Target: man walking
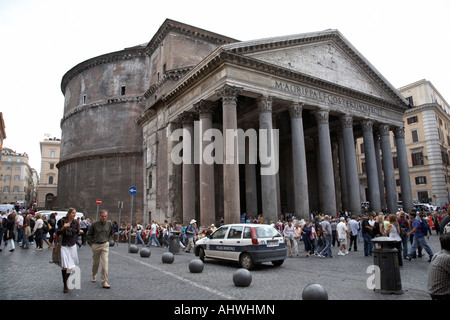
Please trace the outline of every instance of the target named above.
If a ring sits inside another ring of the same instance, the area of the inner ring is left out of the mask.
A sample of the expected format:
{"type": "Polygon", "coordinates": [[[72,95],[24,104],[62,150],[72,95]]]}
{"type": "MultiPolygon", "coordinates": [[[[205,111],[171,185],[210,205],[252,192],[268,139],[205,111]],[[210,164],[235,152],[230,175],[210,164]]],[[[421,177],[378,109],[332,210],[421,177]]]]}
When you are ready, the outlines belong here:
{"type": "Polygon", "coordinates": [[[190,222],[190,224],[186,229],[186,237],[188,241],[187,246],[186,244],[185,252],[189,253],[191,248],[194,248],[194,240],[197,234],[196,225],[196,220],[192,219],[190,222]]]}
{"type": "Polygon", "coordinates": [[[415,253],[420,244],[430,256],[428,262],[431,262],[433,255],[432,251],[425,240],[425,234],[426,236],[428,226],[426,222],[419,216],[416,217],[416,214],[413,212],[409,215],[414,219],[412,223],[412,230],[407,234],[408,238],[411,234],[414,234],[413,243],[409,253],[405,258],[411,262],[411,257],[413,253],[415,253]]]}
{"type": "Polygon", "coordinates": [[[323,234],[326,244],[324,249],[319,253],[319,257],[323,258],[327,255],[329,258],[333,258],[333,255],[331,250],[332,236],[332,230],[331,225],[329,222],[330,216],[326,215],[321,223],[323,234]]]}
{"type": "Polygon", "coordinates": [[[113,226],[111,221],[106,219],[108,214],[106,210],[100,210],[100,220],[93,223],[90,227],[86,238],[89,245],[91,246],[93,254],[92,279],[91,282],[96,282],[96,278],[99,268],[100,262],[102,266],[101,279],[103,288],[109,289],[111,287],[108,283],[108,263],[109,247],[109,243],[113,238],[113,226]]]}

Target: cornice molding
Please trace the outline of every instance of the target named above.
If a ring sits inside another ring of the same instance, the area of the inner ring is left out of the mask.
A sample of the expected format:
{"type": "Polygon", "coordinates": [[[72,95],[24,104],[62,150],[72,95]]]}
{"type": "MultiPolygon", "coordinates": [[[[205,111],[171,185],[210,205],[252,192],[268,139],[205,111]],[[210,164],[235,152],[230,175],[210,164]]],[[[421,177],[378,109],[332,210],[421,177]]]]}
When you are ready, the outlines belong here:
{"type": "Polygon", "coordinates": [[[398,100],[398,104],[348,88],[336,84],[276,65],[228,51],[226,51],[220,48],[215,55],[201,65],[195,67],[161,99],[166,105],[171,103],[178,96],[188,90],[214,70],[226,64],[230,64],[243,67],[247,69],[251,69],[296,82],[307,85],[338,94],[347,96],[357,100],[361,100],[379,106],[395,110],[401,112],[405,112],[405,108],[402,108],[403,102],[398,100]]]}
{"type": "Polygon", "coordinates": [[[145,97],[143,96],[134,96],[136,97],[118,98],[110,99],[99,101],[89,104],[87,104],[79,106],[72,110],[68,113],[64,115],[60,122],[60,127],[62,127],[63,123],[69,118],[81,112],[96,108],[112,105],[128,103],[137,103],[145,101],[145,97]]]}

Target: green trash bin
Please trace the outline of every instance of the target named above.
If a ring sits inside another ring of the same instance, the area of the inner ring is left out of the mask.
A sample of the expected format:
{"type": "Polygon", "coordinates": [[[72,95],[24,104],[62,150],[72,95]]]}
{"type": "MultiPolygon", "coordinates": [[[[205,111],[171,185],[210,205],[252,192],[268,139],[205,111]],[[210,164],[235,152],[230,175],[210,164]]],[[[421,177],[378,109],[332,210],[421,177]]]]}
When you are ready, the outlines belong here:
{"type": "Polygon", "coordinates": [[[403,294],[398,257],[398,251],[395,247],[396,241],[388,237],[378,237],[371,239],[375,246],[373,251],[374,259],[374,264],[379,267],[380,287],[373,289],[377,292],[384,294],[403,294]]]}
{"type": "Polygon", "coordinates": [[[169,252],[173,253],[171,254],[176,254],[180,253],[180,240],[181,232],[179,231],[172,231],[170,235],[169,236],[169,252]]]}

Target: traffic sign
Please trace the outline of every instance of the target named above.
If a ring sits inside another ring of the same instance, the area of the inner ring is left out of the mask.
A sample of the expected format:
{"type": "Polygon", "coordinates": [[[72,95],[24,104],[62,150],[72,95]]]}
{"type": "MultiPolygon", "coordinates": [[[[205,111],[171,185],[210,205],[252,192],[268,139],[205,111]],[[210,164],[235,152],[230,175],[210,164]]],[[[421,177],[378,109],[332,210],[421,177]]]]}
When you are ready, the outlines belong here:
{"type": "Polygon", "coordinates": [[[137,188],[133,186],[129,188],[129,192],[132,196],[133,195],[137,193],[137,188]]]}
{"type": "Polygon", "coordinates": [[[98,205],[102,203],[102,200],[101,199],[97,199],[96,202],[98,205]]]}

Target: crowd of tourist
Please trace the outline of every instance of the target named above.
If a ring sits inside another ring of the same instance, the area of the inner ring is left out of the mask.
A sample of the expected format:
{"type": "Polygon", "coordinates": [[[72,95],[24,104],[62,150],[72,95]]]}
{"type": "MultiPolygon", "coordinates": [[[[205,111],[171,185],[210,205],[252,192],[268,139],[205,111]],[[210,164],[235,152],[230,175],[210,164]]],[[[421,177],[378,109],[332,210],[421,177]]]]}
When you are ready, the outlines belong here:
{"type": "MultiPolygon", "coordinates": [[[[450,215],[445,209],[429,213],[413,211],[409,213],[402,211],[392,214],[365,212],[357,217],[346,212],[339,212],[334,216],[311,212],[309,219],[297,219],[295,214],[284,213],[277,222],[268,222],[284,237],[288,252],[288,257],[298,256],[303,254],[307,257],[312,255],[322,258],[333,258],[332,247],[338,247],[338,256],[346,256],[351,251],[359,251],[362,245],[364,256],[372,256],[374,247],[372,239],[379,237],[386,237],[393,242],[398,254],[398,265],[402,266],[403,262],[427,254],[429,262],[435,261],[430,270],[439,270],[434,273],[444,272],[444,276],[436,276],[438,282],[450,274],[448,263],[450,250],[443,247],[449,245],[450,223],[450,215]],[[442,251],[435,255],[426,240],[433,232],[446,235],[441,240],[442,251]]],[[[16,249],[16,244],[23,249],[29,249],[31,243],[35,242],[35,250],[42,251],[45,242],[51,249],[57,227],[55,214],[48,216],[26,210],[19,211],[0,212],[0,253],[8,244],[10,253],[16,249]]],[[[187,253],[192,249],[196,240],[213,232],[217,229],[215,225],[197,227],[197,221],[192,219],[189,224],[183,224],[176,221],[159,223],[153,220],[144,227],[139,220],[132,227],[129,222],[113,223],[113,229],[117,241],[130,242],[147,246],[168,247],[171,233],[178,232],[180,239],[180,245],[187,253]]],[[[86,238],[91,222],[89,218],[81,217],[78,222],[82,231],[76,238],[76,244],[80,247],[86,244],[86,238]]],[[[244,214],[241,218],[241,223],[264,223],[261,216],[251,217],[244,214]]],[[[217,225],[223,225],[223,217],[217,225]]],[[[448,296],[448,292],[443,295],[448,296]]]]}

